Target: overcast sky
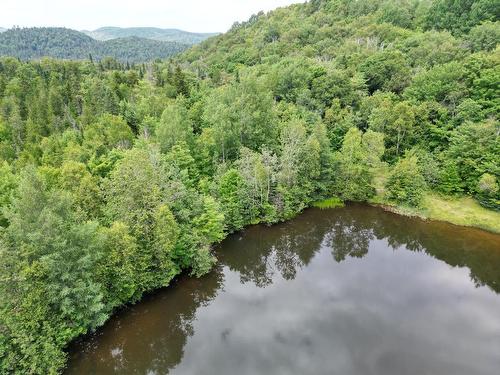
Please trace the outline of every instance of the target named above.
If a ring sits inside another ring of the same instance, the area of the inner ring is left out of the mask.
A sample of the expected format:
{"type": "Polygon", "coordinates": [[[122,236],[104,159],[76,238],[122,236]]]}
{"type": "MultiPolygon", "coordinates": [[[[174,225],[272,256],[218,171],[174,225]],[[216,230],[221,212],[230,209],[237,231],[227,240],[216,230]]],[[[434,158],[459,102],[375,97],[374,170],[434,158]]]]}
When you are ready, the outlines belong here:
{"type": "Polygon", "coordinates": [[[23,27],[34,26],[61,26],[80,30],[85,29],[91,30],[103,26],[119,26],[123,27],[140,26],[151,26],[165,28],[180,28],[188,31],[203,32],[223,32],[228,30],[234,22],[247,20],[251,15],[261,10],[267,11],[275,8],[305,1],[295,0],[0,0],[0,27],[10,28],[15,25],[23,27]]]}

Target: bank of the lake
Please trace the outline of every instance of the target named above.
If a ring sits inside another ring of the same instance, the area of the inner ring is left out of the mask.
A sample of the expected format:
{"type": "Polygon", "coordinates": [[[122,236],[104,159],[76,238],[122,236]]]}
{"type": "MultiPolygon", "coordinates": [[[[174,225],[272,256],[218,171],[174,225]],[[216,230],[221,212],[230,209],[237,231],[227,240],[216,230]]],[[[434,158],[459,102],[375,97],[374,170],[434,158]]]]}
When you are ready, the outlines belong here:
{"type": "Polygon", "coordinates": [[[456,225],[468,227],[473,227],[496,233],[500,233],[500,213],[483,207],[474,198],[465,196],[457,197],[453,197],[445,196],[434,193],[426,193],[420,207],[399,206],[377,195],[370,203],[384,209],[401,215],[418,217],[425,220],[444,221],[456,225]]]}
{"type": "Polygon", "coordinates": [[[97,374],[225,374],[352,374],[397,375],[415,373],[430,373],[444,375],[478,374],[496,375],[499,366],[500,336],[500,277],[500,236],[473,228],[468,228],[396,214],[362,204],[347,204],[342,208],[327,210],[309,209],[295,219],[272,226],[256,225],[228,237],[215,249],[219,261],[212,272],[200,279],[181,277],[170,286],[148,296],[139,304],[123,308],[94,334],[75,342],[70,349],[70,360],[66,375],[97,374]]]}
{"type": "MultiPolygon", "coordinates": [[[[376,209],[381,209],[396,216],[402,216],[401,220],[405,220],[416,218],[425,222],[437,221],[442,222],[446,227],[447,223],[459,226],[476,228],[488,231],[494,233],[500,233],[500,213],[485,208],[481,206],[471,197],[447,197],[433,193],[427,192],[424,197],[422,205],[418,208],[398,206],[391,202],[385,199],[383,190],[378,190],[377,195],[367,203],[376,209]]],[[[336,209],[344,210],[348,206],[362,207],[365,204],[357,203],[348,203],[342,202],[338,197],[333,198],[313,203],[311,208],[306,209],[306,213],[320,209],[315,212],[326,211],[332,211],[336,209]]],[[[116,314],[121,315],[123,310],[127,311],[132,306],[123,306],[116,314]]],[[[288,222],[275,224],[273,227],[277,227],[289,225],[288,222]]],[[[85,336],[76,340],[77,343],[89,336],[85,336]]],[[[250,226],[242,231],[250,230],[255,226],[250,226]]],[[[179,279],[186,280],[185,275],[179,279]]],[[[234,233],[230,238],[239,235],[234,233]]],[[[298,217],[305,215],[302,212],[298,217]]],[[[299,219],[291,219],[292,222],[299,219]]],[[[158,292],[152,291],[153,295],[158,292]]],[[[116,317],[111,318],[112,322],[116,317]]],[[[94,337],[91,333],[89,337],[94,337]]],[[[74,347],[74,343],[69,346],[74,347]]],[[[152,297],[146,297],[147,300],[152,297]]]]}
{"type": "Polygon", "coordinates": [[[412,207],[399,205],[387,199],[385,187],[389,173],[388,165],[383,165],[375,170],[374,185],[376,192],[375,196],[370,199],[368,203],[375,206],[381,207],[385,210],[405,216],[418,217],[424,220],[433,220],[447,222],[456,225],[468,227],[473,227],[496,233],[500,233],[500,212],[485,208],[479,204],[477,200],[470,196],[448,196],[436,192],[428,191],[424,193],[422,201],[419,207],[412,207]]]}
{"type": "MultiPolygon", "coordinates": [[[[478,228],[484,230],[495,233],[500,233],[500,213],[483,207],[474,199],[466,196],[454,197],[441,195],[436,193],[426,192],[419,207],[402,206],[390,201],[386,199],[382,190],[377,195],[368,201],[369,204],[400,215],[413,217],[417,217],[424,220],[430,220],[441,221],[461,226],[478,228]]],[[[316,208],[325,209],[329,209],[343,207],[344,203],[338,198],[334,197],[323,201],[314,202],[312,206],[316,208]]]]}

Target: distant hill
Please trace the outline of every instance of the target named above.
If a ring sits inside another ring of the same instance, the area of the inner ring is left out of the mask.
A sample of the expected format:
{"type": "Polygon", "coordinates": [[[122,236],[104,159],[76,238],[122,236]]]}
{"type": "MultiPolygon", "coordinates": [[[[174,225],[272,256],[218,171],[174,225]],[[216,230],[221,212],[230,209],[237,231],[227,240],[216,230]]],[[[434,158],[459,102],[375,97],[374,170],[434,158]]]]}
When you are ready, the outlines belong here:
{"type": "Polygon", "coordinates": [[[170,57],[188,48],[190,45],[175,42],[160,41],[134,37],[103,41],[96,40],[81,32],[64,28],[14,28],[0,33],[0,56],[13,56],[25,60],[49,57],[80,60],[89,58],[90,53],[95,60],[107,57],[112,57],[124,62],[144,62],[159,58],[162,59],[170,57]]]}
{"type": "Polygon", "coordinates": [[[3,32],[5,32],[7,29],[0,27],[0,33],[3,32]]]}
{"type": "Polygon", "coordinates": [[[193,33],[175,29],[167,29],[148,27],[134,27],[130,28],[110,27],[104,27],[91,31],[81,31],[84,33],[97,40],[105,41],[118,38],[137,37],[161,41],[177,42],[190,45],[199,43],[213,36],[218,35],[218,33],[193,33]]]}
{"type": "Polygon", "coordinates": [[[154,60],[159,58],[164,59],[179,53],[189,48],[189,44],[184,44],[173,42],[161,41],[136,37],[127,37],[103,41],[97,41],[99,46],[98,51],[100,51],[94,55],[100,58],[110,56],[122,61],[137,62],[142,62],[154,60]]]}

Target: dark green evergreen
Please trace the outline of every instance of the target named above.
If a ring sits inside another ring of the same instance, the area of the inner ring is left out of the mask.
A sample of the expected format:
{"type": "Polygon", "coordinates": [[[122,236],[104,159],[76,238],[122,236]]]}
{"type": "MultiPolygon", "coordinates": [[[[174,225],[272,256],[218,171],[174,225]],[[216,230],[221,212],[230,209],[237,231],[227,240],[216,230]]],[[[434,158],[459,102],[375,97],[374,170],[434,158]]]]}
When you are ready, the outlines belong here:
{"type": "Polygon", "coordinates": [[[151,61],[155,59],[161,59],[170,57],[185,50],[190,45],[172,41],[161,41],[133,36],[124,37],[102,41],[96,40],[81,32],[64,28],[12,28],[0,34],[0,56],[14,56],[24,60],[39,59],[45,57],[50,57],[63,59],[82,60],[88,59],[92,60],[100,60],[106,57],[111,57],[124,63],[135,63],[151,61]]]}

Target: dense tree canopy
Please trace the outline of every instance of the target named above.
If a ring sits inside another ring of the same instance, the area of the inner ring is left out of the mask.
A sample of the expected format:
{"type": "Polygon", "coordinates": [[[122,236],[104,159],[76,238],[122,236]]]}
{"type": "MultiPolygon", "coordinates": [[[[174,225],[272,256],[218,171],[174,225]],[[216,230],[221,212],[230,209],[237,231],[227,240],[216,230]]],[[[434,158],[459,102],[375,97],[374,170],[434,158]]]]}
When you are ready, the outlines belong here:
{"type": "Polygon", "coordinates": [[[0,60],[0,373],[38,374],[57,373],[65,364],[64,348],[72,339],[101,325],[118,305],[137,300],[148,290],[168,285],[172,278],[184,271],[199,276],[209,271],[215,261],[210,248],[229,233],[254,223],[275,223],[292,217],[313,203],[336,197],[344,200],[365,201],[377,194],[375,181],[381,170],[390,170],[385,186],[385,199],[399,205],[417,206],[428,189],[444,194],[469,194],[489,209],[500,209],[500,129],[497,118],[500,107],[499,83],[498,10],[494,0],[432,1],[358,0],[316,0],[252,17],[247,23],[235,24],[227,34],[212,38],[171,60],[130,66],[113,60],[60,61],[49,59],[26,62],[8,56],[0,60]]]}
{"type": "Polygon", "coordinates": [[[218,34],[216,33],[196,33],[175,29],[164,29],[152,27],[127,27],[126,28],[105,26],[92,31],[81,31],[95,39],[104,41],[113,39],[133,37],[133,36],[141,38],[163,41],[176,42],[189,45],[197,44],[208,38],[218,34]]]}
{"type": "Polygon", "coordinates": [[[186,49],[190,45],[172,41],[162,41],[134,36],[121,37],[102,41],[96,40],[81,32],[64,28],[12,28],[0,34],[0,56],[13,56],[25,60],[46,57],[81,60],[90,59],[100,60],[110,56],[124,63],[137,63],[150,61],[159,58],[168,58],[186,49]]]}

